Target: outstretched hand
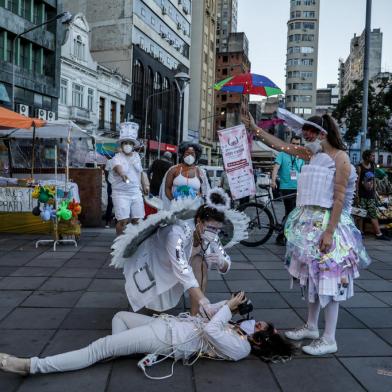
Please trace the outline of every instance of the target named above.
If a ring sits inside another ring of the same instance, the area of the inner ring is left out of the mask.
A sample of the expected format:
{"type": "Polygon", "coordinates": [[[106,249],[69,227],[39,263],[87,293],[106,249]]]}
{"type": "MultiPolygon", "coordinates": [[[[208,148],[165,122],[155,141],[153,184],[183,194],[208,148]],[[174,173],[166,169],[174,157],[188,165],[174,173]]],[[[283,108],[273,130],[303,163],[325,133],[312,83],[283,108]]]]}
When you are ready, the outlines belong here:
{"type": "Polygon", "coordinates": [[[245,302],[246,298],[245,295],[246,294],[242,291],[235,295],[233,294],[231,299],[227,302],[227,304],[232,312],[236,311],[241,303],[245,302]]]}
{"type": "Polygon", "coordinates": [[[329,253],[327,252],[331,249],[333,238],[332,233],[331,233],[328,231],[324,231],[320,239],[319,246],[320,252],[323,253],[329,253]]]}

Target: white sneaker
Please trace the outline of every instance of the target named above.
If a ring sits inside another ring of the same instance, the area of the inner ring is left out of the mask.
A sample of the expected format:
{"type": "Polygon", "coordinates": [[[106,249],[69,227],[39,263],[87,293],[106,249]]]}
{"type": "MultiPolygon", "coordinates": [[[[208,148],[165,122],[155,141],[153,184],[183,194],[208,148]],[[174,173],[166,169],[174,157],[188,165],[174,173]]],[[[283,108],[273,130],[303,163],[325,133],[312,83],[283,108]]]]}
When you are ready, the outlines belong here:
{"type": "Polygon", "coordinates": [[[292,340],[297,340],[295,341],[306,339],[304,338],[314,339],[318,339],[319,337],[319,331],[317,330],[312,330],[308,328],[307,324],[305,324],[305,325],[301,327],[291,331],[286,331],[285,334],[286,337],[292,340]]]}
{"type": "Polygon", "coordinates": [[[310,345],[304,346],[302,347],[302,351],[310,355],[319,356],[327,354],[329,354],[337,352],[337,346],[336,342],[330,343],[329,343],[324,339],[326,338],[321,337],[321,338],[314,340],[310,345]]]}

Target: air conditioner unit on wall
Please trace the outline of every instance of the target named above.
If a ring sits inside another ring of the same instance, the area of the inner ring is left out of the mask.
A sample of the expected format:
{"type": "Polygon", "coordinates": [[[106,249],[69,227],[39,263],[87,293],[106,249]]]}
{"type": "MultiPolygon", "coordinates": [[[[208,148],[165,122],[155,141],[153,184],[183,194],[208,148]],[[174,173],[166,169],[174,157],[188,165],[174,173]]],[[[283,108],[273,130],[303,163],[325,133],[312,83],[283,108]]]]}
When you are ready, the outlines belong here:
{"type": "Polygon", "coordinates": [[[161,32],[160,35],[162,38],[166,38],[167,35],[163,32],[161,32]]]}
{"type": "Polygon", "coordinates": [[[24,104],[18,104],[17,107],[17,111],[18,113],[23,115],[27,117],[29,116],[29,106],[24,104]]]}
{"type": "Polygon", "coordinates": [[[35,117],[39,119],[46,120],[47,116],[47,111],[43,109],[36,109],[35,112],[35,117]]]}
{"type": "Polygon", "coordinates": [[[166,7],[162,7],[162,14],[165,15],[167,14],[167,10],[166,7]]]}
{"type": "Polygon", "coordinates": [[[177,23],[177,28],[178,30],[182,29],[182,24],[181,23],[177,23]]]}
{"type": "Polygon", "coordinates": [[[47,111],[47,115],[46,119],[48,122],[55,121],[56,119],[56,117],[55,112],[49,111],[47,111]]]}

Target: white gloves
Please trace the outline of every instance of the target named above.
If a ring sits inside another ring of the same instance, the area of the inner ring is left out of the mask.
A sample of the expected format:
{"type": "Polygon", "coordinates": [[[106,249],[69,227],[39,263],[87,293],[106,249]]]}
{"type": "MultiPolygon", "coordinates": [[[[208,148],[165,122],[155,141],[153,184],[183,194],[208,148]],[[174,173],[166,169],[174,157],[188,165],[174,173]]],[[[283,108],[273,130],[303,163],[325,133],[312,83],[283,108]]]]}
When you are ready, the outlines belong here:
{"type": "Polygon", "coordinates": [[[209,268],[211,268],[215,264],[218,269],[222,269],[225,265],[225,261],[224,260],[219,254],[215,253],[211,253],[205,256],[205,260],[207,263],[209,268]]]}
{"type": "Polygon", "coordinates": [[[210,319],[227,303],[227,300],[221,301],[213,304],[212,305],[208,299],[209,298],[203,297],[199,302],[199,312],[202,317],[210,319]]]}

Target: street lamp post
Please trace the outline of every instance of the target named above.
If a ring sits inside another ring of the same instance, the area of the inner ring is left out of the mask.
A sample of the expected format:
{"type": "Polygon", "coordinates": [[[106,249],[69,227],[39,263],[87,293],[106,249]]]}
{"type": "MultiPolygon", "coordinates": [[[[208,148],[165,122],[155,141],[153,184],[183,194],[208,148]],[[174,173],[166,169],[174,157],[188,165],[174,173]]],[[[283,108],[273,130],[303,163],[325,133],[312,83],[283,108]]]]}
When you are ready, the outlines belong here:
{"type": "Polygon", "coordinates": [[[24,35],[36,29],[46,25],[52,22],[62,18],[62,22],[63,24],[67,23],[72,19],[72,15],[68,12],[66,11],[59,14],[54,17],[49,19],[45,22],[35,26],[22,32],[22,33],[17,34],[13,39],[12,44],[12,101],[11,99],[12,105],[12,110],[15,110],[15,44],[17,40],[18,39],[23,35],[24,35]]]}
{"type": "Polygon", "coordinates": [[[146,148],[147,134],[147,128],[148,116],[149,102],[150,98],[169,92],[174,91],[171,89],[167,89],[162,91],[154,93],[153,93],[147,96],[146,101],[145,121],[144,128],[144,142],[145,140],[144,147],[144,155],[143,162],[144,160],[143,166],[146,167],[146,152],[147,146],[146,148]]]}
{"type": "Polygon", "coordinates": [[[190,80],[190,79],[189,75],[184,72],[180,72],[175,75],[175,81],[177,88],[179,92],[180,98],[179,112],[177,142],[177,165],[179,162],[179,146],[181,142],[183,125],[181,119],[182,121],[183,94],[184,95],[185,87],[189,84],[190,80]]]}

